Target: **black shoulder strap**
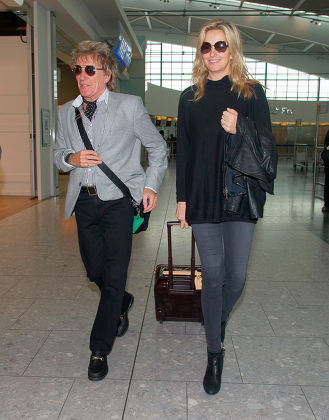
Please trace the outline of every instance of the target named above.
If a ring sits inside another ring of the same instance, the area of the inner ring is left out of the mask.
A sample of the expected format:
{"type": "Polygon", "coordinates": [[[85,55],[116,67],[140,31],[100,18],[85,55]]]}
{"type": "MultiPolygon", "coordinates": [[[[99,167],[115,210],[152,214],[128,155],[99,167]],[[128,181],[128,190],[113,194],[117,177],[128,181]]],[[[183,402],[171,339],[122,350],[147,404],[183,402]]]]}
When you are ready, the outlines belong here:
{"type": "MultiPolygon", "coordinates": [[[[129,189],[106,164],[103,162],[97,166],[108,176],[108,177],[122,192],[122,193],[132,201],[132,204],[138,206],[138,204],[133,198],[129,189]]],[[[75,112],[77,124],[79,131],[81,137],[87,150],[94,150],[92,145],[89,139],[82,122],[82,117],[80,111],[76,106],[75,112]]]]}

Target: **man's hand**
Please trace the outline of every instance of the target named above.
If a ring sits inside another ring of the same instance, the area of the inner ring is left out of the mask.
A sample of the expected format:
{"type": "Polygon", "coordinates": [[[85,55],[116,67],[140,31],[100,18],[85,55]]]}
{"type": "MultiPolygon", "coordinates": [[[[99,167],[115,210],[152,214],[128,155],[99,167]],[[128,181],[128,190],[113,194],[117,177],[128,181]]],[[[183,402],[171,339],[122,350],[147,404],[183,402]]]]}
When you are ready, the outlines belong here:
{"type": "Polygon", "coordinates": [[[157,205],[157,194],[152,190],[148,188],[144,188],[143,195],[143,199],[142,197],[143,202],[144,210],[145,213],[151,211],[155,209],[157,205]]]}
{"type": "Polygon", "coordinates": [[[83,168],[96,166],[101,163],[102,163],[102,159],[101,158],[97,152],[93,150],[82,150],[69,156],[68,163],[74,166],[83,168]]]}
{"type": "Polygon", "coordinates": [[[180,228],[182,229],[186,228],[185,229],[189,228],[189,225],[185,218],[186,214],[186,202],[178,202],[177,204],[176,213],[176,217],[180,222],[180,228]]]}

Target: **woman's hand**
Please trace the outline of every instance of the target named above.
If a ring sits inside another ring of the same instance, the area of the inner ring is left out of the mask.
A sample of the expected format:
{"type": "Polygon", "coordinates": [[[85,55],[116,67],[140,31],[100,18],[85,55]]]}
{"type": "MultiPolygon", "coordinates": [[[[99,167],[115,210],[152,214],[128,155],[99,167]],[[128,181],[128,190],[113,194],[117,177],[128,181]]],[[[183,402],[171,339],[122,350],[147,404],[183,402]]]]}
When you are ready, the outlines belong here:
{"type": "Polygon", "coordinates": [[[176,217],[180,222],[180,228],[182,229],[186,228],[185,229],[189,228],[188,222],[187,222],[185,218],[186,212],[186,202],[178,202],[177,204],[176,213],[176,217]]]}
{"type": "Polygon", "coordinates": [[[232,134],[236,134],[236,128],[237,122],[238,112],[233,109],[229,108],[227,108],[227,110],[223,112],[221,119],[221,124],[224,130],[228,133],[232,134]]]}

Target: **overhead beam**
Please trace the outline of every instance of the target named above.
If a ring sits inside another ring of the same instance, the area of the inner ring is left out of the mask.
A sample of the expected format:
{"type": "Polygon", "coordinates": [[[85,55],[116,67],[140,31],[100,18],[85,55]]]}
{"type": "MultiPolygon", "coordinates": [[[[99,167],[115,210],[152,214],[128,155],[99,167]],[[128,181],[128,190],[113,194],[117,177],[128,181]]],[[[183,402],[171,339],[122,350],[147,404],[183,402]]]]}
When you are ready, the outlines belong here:
{"type": "Polygon", "coordinates": [[[252,28],[257,30],[266,31],[270,33],[275,33],[279,35],[288,36],[294,39],[298,38],[307,42],[312,42],[328,46],[328,34],[327,25],[320,26],[311,24],[309,20],[300,18],[297,16],[288,16],[280,17],[268,16],[265,18],[262,16],[255,16],[247,18],[237,16],[229,19],[238,26],[240,30],[244,27],[247,28],[252,28]]]}
{"type": "Polygon", "coordinates": [[[144,16],[140,16],[142,17],[138,17],[129,21],[130,24],[132,24],[140,20],[144,19],[144,16]]]}
{"type": "Polygon", "coordinates": [[[164,25],[181,33],[185,33],[181,29],[167,23],[157,18],[153,17],[152,18],[152,19],[164,25]]]}
{"type": "MultiPolygon", "coordinates": [[[[221,12],[213,11],[222,17],[230,16],[229,20],[236,24],[239,28],[243,27],[250,28],[257,30],[265,31],[269,34],[274,33],[284,36],[288,36],[294,39],[298,38],[308,42],[313,42],[328,46],[328,34],[327,23],[320,26],[311,24],[309,17],[301,16],[297,12],[291,16],[291,10],[283,11],[274,9],[273,13],[265,17],[259,13],[264,11],[266,7],[258,8],[246,9],[246,2],[243,3],[243,7],[239,7],[242,1],[238,1],[235,12],[231,6],[221,4],[221,12]],[[247,12],[253,12],[249,15],[245,14],[247,12]]],[[[203,1],[203,5],[201,8],[200,3],[191,2],[186,13],[186,17],[192,17],[201,21],[206,21],[213,18],[213,13],[210,13],[209,7],[209,2],[203,1]]],[[[161,18],[165,21],[167,16],[171,13],[181,16],[185,10],[178,11],[177,6],[177,2],[172,1],[166,5],[166,10],[148,10],[149,15],[161,18]]],[[[302,4],[301,0],[294,0],[294,7],[300,9],[302,4]]],[[[123,0],[127,3],[135,2],[137,0],[123,0]]],[[[128,17],[132,12],[128,12],[126,7],[128,17]]],[[[156,30],[154,22],[153,29],[156,30]]]]}
{"type": "Polygon", "coordinates": [[[306,52],[310,49],[315,45],[315,43],[311,43],[303,49],[303,52],[306,52]]]}
{"type": "Polygon", "coordinates": [[[278,43],[280,45],[289,45],[287,46],[292,45],[299,44],[303,44],[306,42],[302,40],[298,41],[294,41],[286,42],[286,41],[278,43]]]}
{"type": "Polygon", "coordinates": [[[265,40],[264,45],[266,45],[273,39],[276,34],[275,33],[271,33],[273,34],[269,34],[271,35],[265,40]]]}
{"type": "Polygon", "coordinates": [[[153,29],[152,26],[149,15],[148,16],[148,12],[145,12],[145,16],[149,29],[151,30],[153,29]]]}
{"type": "Polygon", "coordinates": [[[306,1],[304,0],[299,0],[296,4],[292,9],[291,15],[292,15],[296,12],[295,11],[299,10],[299,7],[306,1]]]}
{"type": "Polygon", "coordinates": [[[239,29],[240,33],[241,33],[247,37],[249,39],[253,41],[258,44],[262,44],[261,42],[247,33],[243,30],[242,31],[240,27],[239,29]]]}
{"type": "Polygon", "coordinates": [[[192,17],[188,17],[187,32],[189,35],[191,31],[191,23],[192,17]]]}

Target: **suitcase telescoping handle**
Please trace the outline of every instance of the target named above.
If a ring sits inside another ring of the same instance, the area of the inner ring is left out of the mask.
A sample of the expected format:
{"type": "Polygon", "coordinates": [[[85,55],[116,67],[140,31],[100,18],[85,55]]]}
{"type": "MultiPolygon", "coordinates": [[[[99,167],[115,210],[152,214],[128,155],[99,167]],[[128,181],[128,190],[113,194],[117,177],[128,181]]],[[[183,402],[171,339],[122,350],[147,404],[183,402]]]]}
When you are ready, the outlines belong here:
{"type": "MultiPolygon", "coordinates": [[[[180,221],[169,221],[168,223],[167,221],[168,245],[168,260],[169,282],[169,288],[172,289],[173,287],[173,266],[172,251],[171,228],[172,226],[176,226],[180,225],[180,221]]],[[[191,252],[191,290],[195,290],[195,284],[194,280],[195,274],[195,239],[192,231],[191,252]]]]}

